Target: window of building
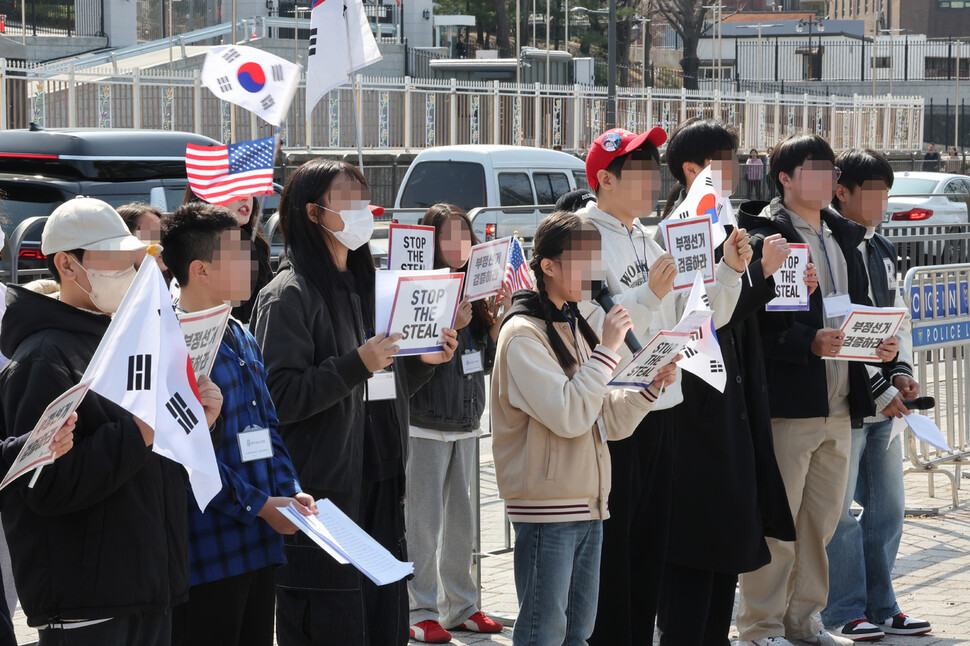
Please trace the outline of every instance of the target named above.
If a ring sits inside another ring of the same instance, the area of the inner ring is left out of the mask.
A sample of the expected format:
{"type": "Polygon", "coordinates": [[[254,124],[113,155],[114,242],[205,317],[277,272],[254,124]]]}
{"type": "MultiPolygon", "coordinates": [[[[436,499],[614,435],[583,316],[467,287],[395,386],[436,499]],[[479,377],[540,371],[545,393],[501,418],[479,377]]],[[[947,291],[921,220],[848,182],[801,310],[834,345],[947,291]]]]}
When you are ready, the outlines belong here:
{"type": "Polygon", "coordinates": [[[970,8],[970,0],[938,0],[938,7],[941,9],[966,9],[970,8]]]}

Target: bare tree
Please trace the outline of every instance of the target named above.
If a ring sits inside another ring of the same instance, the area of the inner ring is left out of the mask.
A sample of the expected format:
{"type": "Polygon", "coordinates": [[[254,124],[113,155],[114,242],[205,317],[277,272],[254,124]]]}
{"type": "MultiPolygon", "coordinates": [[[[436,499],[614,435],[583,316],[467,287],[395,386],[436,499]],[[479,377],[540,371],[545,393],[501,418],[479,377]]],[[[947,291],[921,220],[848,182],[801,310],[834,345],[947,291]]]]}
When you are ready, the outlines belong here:
{"type": "Polygon", "coordinates": [[[699,60],[697,53],[699,41],[705,30],[705,16],[707,11],[703,6],[703,0],[655,0],[655,6],[658,13],[666,20],[681,38],[683,45],[683,54],[680,63],[683,71],[684,87],[688,89],[698,89],[699,60]]]}

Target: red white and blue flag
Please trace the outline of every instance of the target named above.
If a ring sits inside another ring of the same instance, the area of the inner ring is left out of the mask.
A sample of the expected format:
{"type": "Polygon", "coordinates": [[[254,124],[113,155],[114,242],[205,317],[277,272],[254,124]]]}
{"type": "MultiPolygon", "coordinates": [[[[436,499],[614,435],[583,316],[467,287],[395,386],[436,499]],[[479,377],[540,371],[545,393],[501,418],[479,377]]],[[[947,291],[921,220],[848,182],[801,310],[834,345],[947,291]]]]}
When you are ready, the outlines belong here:
{"type": "Polygon", "coordinates": [[[300,80],[301,66],[265,51],[242,45],[215,46],[208,50],[200,78],[201,82],[218,98],[245,108],[271,124],[279,126],[286,116],[300,80]]]}
{"type": "Polygon", "coordinates": [[[199,197],[212,204],[224,205],[247,196],[273,193],[273,173],[275,149],[275,137],[261,139],[220,146],[203,146],[187,144],[185,161],[188,181],[193,192],[199,197]]]}
{"type": "Polygon", "coordinates": [[[506,265],[503,286],[507,291],[512,292],[525,289],[530,290],[535,288],[533,278],[526,262],[524,254],[520,243],[517,237],[513,236],[506,265]]]}

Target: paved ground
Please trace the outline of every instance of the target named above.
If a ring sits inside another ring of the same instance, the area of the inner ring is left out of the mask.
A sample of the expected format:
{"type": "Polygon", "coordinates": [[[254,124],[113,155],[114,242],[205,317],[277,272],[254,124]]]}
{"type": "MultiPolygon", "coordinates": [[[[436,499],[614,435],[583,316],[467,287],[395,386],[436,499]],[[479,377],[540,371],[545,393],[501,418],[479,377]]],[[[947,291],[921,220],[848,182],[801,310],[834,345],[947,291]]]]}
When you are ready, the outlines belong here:
{"type": "MultiPolygon", "coordinates": [[[[896,589],[900,604],[906,613],[933,621],[933,635],[921,637],[895,637],[883,639],[880,644],[904,646],[941,646],[970,645],[970,505],[966,504],[969,491],[961,491],[964,504],[957,510],[951,509],[949,487],[943,477],[938,476],[935,497],[928,496],[927,478],[921,474],[906,475],[907,507],[927,511],[931,514],[907,517],[900,551],[895,570],[896,589]]],[[[482,572],[482,608],[492,616],[514,619],[517,609],[513,579],[512,559],[509,553],[484,558],[482,572]]],[[[483,548],[486,552],[502,549],[505,545],[504,514],[502,503],[498,498],[487,438],[483,441],[482,476],[482,506],[483,548]]],[[[456,633],[453,645],[511,644],[511,628],[506,628],[501,634],[487,637],[466,633],[456,633]]],[[[30,644],[36,640],[36,631],[28,628],[19,609],[16,618],[19,645],[30,644]]]]}

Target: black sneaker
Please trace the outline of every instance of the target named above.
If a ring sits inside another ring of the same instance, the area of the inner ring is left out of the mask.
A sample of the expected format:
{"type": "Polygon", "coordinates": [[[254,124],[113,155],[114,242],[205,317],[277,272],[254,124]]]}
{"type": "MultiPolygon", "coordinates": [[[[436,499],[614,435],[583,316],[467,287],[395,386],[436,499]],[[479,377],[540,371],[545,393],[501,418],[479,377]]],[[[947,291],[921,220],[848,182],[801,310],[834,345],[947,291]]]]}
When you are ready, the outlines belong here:
{"type": "Polygon", "coordinates": [[[907,635],[919,635],[929,633],[932,629],[930,623],[927,621],[911,618],[901,612],[878,625],[886,634],[907,635]]]}
{"type": "Polygon", "coordinates": [[[834,633],[840,636],[848,638],[854,641],[875,641],[885,637],[885,633],[880,627],[875,625],[864,619],[860,619],[847,623],[834,633]]]}

